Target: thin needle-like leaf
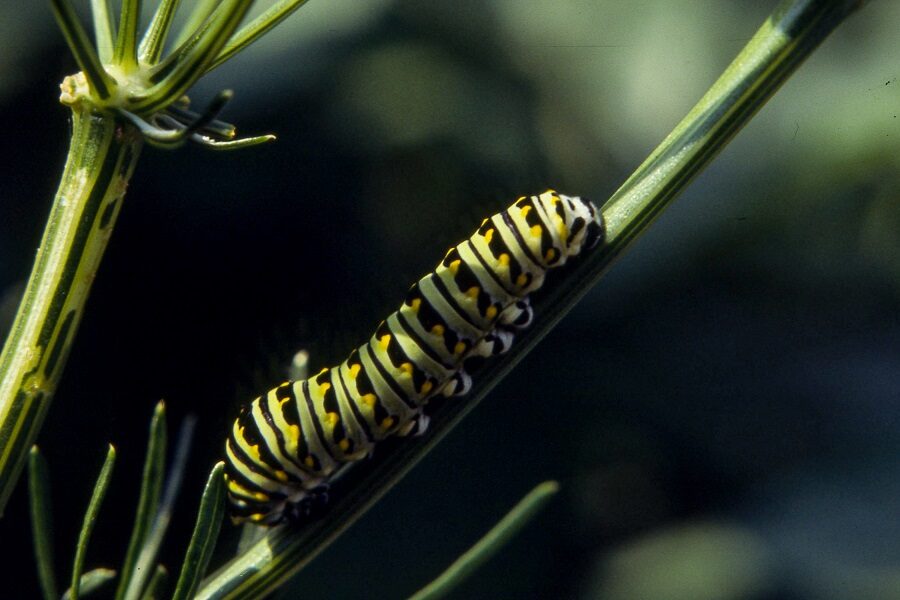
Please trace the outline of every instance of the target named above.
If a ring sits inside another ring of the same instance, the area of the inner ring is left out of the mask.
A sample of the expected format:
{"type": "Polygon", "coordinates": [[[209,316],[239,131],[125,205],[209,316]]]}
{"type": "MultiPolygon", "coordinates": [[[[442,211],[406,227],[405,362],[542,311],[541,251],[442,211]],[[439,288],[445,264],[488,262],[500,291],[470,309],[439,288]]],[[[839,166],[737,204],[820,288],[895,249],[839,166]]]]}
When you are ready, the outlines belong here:
{"type": "Polygon", "coordinates": [[[71,599],[77,600],[79,596],[81,577],[87,547],[103,500],[111,478],[116,456],[115,448],[109,444],[107,455],[99,475],[83,521],[77,544],[71,581],[71,599]]]}
{"type": "Polygon", "coordinates": [[[171,520],[175,501],[181,486],[195,422],[194,417],[188,417],[184,421],[180,430],[174,456],[166,484],[159,507],[141,550],[130,582],[125,594],[125,600],[135,600],[140,597],[156,560],[157,554],[171,520]]]}
{"type": "Polygon", "coordinates": [[[115,47],[114,62],[121,65],[127,72],[138,68],[137,44],[137,37],[138,25],[141,12],[141,0],[122,0],[122,5],[115,47]]]}
{"type": "Polygon", "coordinates": [[[231,141],[218,141],[208,137],[195,134],[191,138],[211,149],[227,151],[242,149],[270,142],[276,140],[276,136],[271,134],[239,139],[231,141]]]}
{"type": "Polygon", "coordinates": [[[187,600],[193,597],[201,579],[205,573],[214,548],[223,519],[225,506],[224,497],[224,463],[220,462],[215,465],[209,476],[202,498],[195,527],[172,600],[187,600]]]}
{"type": "MultiPolygon", "coordinates": [[[[87,596],[98,590],[116,577],[116,571],[110,569],[98,568],[81,575],[78,593],[82,596],[87,596]]],[[[62,600],[75,600],[74,591],[70,588],[62,595],[62,600]]]]}
{"type": "Polygon", "coordinates": [[[548,481],[540,484],[529,493],[499,522],[481,539],[471,548],[461,556],[437,578],[414,595],[410,600],[434,600],[444,597],[486,562],[530,521],[559,490],[558,484],[554,481],[548,481]]]}
{"type": "Polygon", "coordinates": [[[207,21],[222,2],[222,0],[196,0],[194,7],[182,26],[175,41],[175,47],[180,46],[200,31],[201,27],[207,21]]]}
{"type": "Polygon", "coordinates": [[[212,70],[254,42],[289,16],[309,0],[280,0],[237,32],[214,60],[207,70],[212,70]]]}
{"type": "Polygon", "coordinates": [[[196,39],[188,42],[190,49],[185,52],[178,51],[160,65],[160,70],[150,78],[159,82],[152,86],[140,97],[133,100],[131,107],[135,112],[150,112],[171,101],[171,98],[181,96],[205,71],[209,63],[216,56],[243,19],[252,4],[253,0],[225,0],[216,10],[211,22],[196,39]]]}
{"type": "Polygon", "coordinates": [[[166,433],[165,404],[161,400],[156,406],[151,422],[147,452],[142,474],[142,482],[138,506],[132,533],[125,559],[122,565],[120,578],[115,597],[119,600],[123,598],[133,576],[139,553],[145,542],[151,525],[158,509],[165,469],[166,433]]]}
{"type": "Polygon", "coordinates": [[[45,600],[55,600],[59,597],[55,575],[52,530],[52,516],[49,477],[46,463],[37,446],[33,446],[30,451],[28,467],[29,473],[29,493],[34,547],[40,586],[45,600]]]}
{"type": "Polygon", "coordinates": [[[109,4],[109,0],[91,0],[91,4],[95,34],[96,46],[99,53],[99,58],[101,63],[106,64],[112,61],[114,46],[114,42],[113,23],[109,4]]]}
{"type": "Polygon", "coordinates": [[[161,0],[158,6],[150,25],[140,43],[138,54],[139,62],[146,64],[156,64],[159,60],[164,48],[174,17],[181,0],[161,0]]]}
{"type": "Polygon", "coordinates": [[[70,0],[50,0],[58,24],[64,35],[69,46],[91,89],[102,99],[109,98],[115,83],[103,68],[84,28],[78,19],[70,0]]]}

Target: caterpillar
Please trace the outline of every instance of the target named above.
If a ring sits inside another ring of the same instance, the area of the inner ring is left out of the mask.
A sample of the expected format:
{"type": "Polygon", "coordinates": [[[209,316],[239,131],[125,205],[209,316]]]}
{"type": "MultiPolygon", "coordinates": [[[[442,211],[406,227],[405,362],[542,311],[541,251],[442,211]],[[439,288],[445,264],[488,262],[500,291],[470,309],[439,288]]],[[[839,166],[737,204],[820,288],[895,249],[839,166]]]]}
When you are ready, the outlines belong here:
{"type": "Polygon", "coordinates": [[[285,382],[241,408],[226,441],[226,481],[232,521],[273,525],[297,516],[301,508],[324,489],[335,472],[348,463],[368,456],[377,442],[388,437],[422,433],[429,423],[423,407],[436,395],[452,396],[466,394],[473,384],[465,368],[466,359],[502,354],[511,346],[515,330],[529,326],[533,316],[528,295],[542,286],[546,271],[559,266],[605,236],[601,212],[591,202],[549,190],[537,196],[519,198],[510,208],[484,220],[473,235],[448,251],[436,269],[411,286],[401,307],[381,322],[370,340],[356,349],[338,366],[323,369],[309,379],[285,382]]]}

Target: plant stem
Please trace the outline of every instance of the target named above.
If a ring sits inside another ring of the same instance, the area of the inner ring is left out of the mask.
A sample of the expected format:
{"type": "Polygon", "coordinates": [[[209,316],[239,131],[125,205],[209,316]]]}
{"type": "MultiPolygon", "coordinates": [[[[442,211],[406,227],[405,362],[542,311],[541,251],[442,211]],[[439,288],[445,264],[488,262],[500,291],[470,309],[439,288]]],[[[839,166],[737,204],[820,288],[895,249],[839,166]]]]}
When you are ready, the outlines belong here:
{"type": "Polygon", "coordinates": [[[0,516],[18,478],[29,449],[38,433],[61,375],[103,253],[114,226],[128,182],[139,154],[142,139],[129,127],[124,127],[109,116],[79,104],[74,106],[72,137],[67,161],[29,281],[11,330],[0,356],[0,516]]]}
{"type": "Polygon", "coordinates": [[[353,469],[332,487],[331,497],[336,499],[324,518],[302,527],[276,527],[246,553],[233,559],[205,582],[196,598],[262,598],[307,564],[389,490],[508,373],[511,368],[557,323],[629,246],[747,122],[809,54],[863,2],[856,0],[796,0],[783,2],[766,21],[713,86],[682,121],[602,208],[608,230],[604,245],[564,273],[535,301],[535,312],[540,316],[531,328],[518,335],[510,351],[488,363],[476,379],[470,397],[462,401],[444,403],[433,415],[428,433],[422,437],[383,441],[378,453],[363,468],[353,469]]]}

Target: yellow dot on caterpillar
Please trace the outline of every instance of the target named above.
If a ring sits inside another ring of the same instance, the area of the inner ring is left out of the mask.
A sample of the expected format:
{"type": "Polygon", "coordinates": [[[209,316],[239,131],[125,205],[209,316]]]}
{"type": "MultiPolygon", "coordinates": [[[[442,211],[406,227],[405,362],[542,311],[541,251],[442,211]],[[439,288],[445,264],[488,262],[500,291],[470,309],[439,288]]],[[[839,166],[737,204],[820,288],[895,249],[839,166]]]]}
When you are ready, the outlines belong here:
{"type": "Polygon", "coordinates": [[[569,232],[567,227],[564,222],[560,219],[560,222],[558,226],[558,233],[560,237],[563,241],[567,240],[569,232]]]}
{"type": "Polygon", "coordinates": [[[417,298],[413,299],[410,305],[412,309],[414,312],[418,312],[419,309],[421,304],[421,300],[420,298],[417,298]]]}
{"type": "Polygon", "coordinates": [[[349,374],[351,378],[356,379],[361,369],[361,365],[358,363],[356,363],[349,366],[349,374]]]}
{"type": "Polygon", "coordinates": [[[545,261],[549,262],[554,260],[556,256],[556,250],[553,248],[549,248],[545,254],[545,261]]]}
{"type": "Polygon", "coordinates": [[[250,452],[251,450],[252,457],[259,461],[261,460],[261,456],[259,450],[259,445],[253,445],[249,447],[250,452]]]}
{"type": "Polygon", "coordinates": [[[551,204],[554,205],[558,204],[561,200],[557,194],[551,190],[552,195],[551,200],[551,204]]]}
{"type": "Polygon", "coordinates": [[[457,354],[461,354],[465,351],[466,347],[465,343],[461,341],[455,345],[454,349],[454,353],[457,354]]]}
{"type": "Polygon", "coordinates": [[[528,205],[527,205],[521,208],[521,217],[525,218],[532,209],[532,206],[528,205]]]}
{"type": "Polygon", "coordinates": [[[349,440],[346,439],[342,439],[338,444],[339,448],[343,451],[347,451],[349,449],[350,445],[349,440]]]}
{"type": "Polygon", "coordinates": [[[445,330],[444,326],[440,325],[441,324],[437,324],[432,327],[431,332],[435,335],[441,336],[443,335],[445,330]]]}
{"type": "Polygon", "coordinates": [[[255,500],[262,501],[264,502],[269,500],[270,498],[268,495],[262,492],[253,492],[252,495],[255,500]]]}
{"type": "Polygon", "coordinates": [[[493,228],[486,230],[486,231],[483,235],[484,238],[487,243],[490,243],[492,239],[495,230],[493,228]]]}
{"type": "Polygon", "coordinates": [[[319,385],[322,394],[324,394],[329,390],[332,388],[331,383],[327,382],[325,382],[319,385]]]}
{"type": "Polygon", "coordinates": [[[408,362],[406,362],[401,364],[399,368],[402,372],[408,376],[411,376],[413,372],[413,367],[412,363],[408,362]]]}
{"type": "Polygon", "coordinates": [[[384,429],[388,429],[392,427],[395,421],[393,417],[387,417],[381,421],[381,427],[384,429]]]}
{"type": "Polygon", "coordinates": [[[530,233],[532,237],[540,237],[542,234],[542,227],[539,225],[535,225],[530,228],[530,233]]]}
{"type": "Polygon", "coordinates": [[[275,470],[275,475],[278,480],[282,482],[286,482],[288,480],[288,476],[286,472],[282,470],[275,470]]]}
{"type": "Polygon", "coordinates": [[[295,425],[291,425],[287,428],[290,434],[292,444],[296,445],[299,441],[300,434],[300,430],[299,426],[295,425]]]}
{"type": "Polygon", "coordinates": [[[264,519],[264,514],[258,513],[254,513],[248,517],[249,520],[254,522],[258,522],[264,519]]]}
{"type": "Polygon", "coordinates": [[[526,285],[526,284],[528,280],[527,276],[523,273],[518,276],[516,280],[516,285],[521,287],[526,285]]]}
{"type": "Polygon", "coordinates": [[[496,316],[498,311],[496,307],[492,305],[487,308],[485,315],[486,314],[487,319],[492,319],[496,316]]]}
{"type": "Polygon", "coordinates": [[[449,264],[449,268],[452,274],[455,275],[457,274],[459,267],[461,261],[458,259],[453,261],[449,264]]]}
{"type": "Polygon", "coordinates": [[[337,412],[328,412],[325,416],[325,421],[328,426],[333,427],[341,420],[337,412]]]}
{"type": "Polygon", "coordinates": [[[330,369],[326,367],[322,369],[317,373],[317,376],[321,375],[329,370],[330,369]]]}
{"type": "Polygon", "coordinates": [[[360,400],[370,408],[374,407],[377,400],[377,396],[373,393],[369,393],[361,396],[360,400]]]}
{"type": "Polygon", "coordinates": [[[312,456],[306,456],[303,461],[304,465],[310,468],[314,468],[315,464],[315,462],[312,456]]]}
{"type": "Polygon", "coordinates": [[[510,261],[510,257],[508,253],[503,253],[498,257],[498,261],[501,266],[508,266],[510,261]]]}
{"type": "Polygon", "coordinates": [[[478,295],[480,291],[478,287],[476,286],[472,286],[465,292],[466,296],[473,299],[477,298],[478,295]]]}
{"type": "Polygon", "coordinates": [[[379,344],[382,350],[387,350],[388,347],[390,342],[391,337],[390,334],[386,334],[379,339],[379,344]]]}
{"type": "Polygon", "coordinates": [[[420,392],[422,394],[427,394],[432,390],[433,386],[432,382],[430,381],[425,381],[421,387],[420,392]]]}

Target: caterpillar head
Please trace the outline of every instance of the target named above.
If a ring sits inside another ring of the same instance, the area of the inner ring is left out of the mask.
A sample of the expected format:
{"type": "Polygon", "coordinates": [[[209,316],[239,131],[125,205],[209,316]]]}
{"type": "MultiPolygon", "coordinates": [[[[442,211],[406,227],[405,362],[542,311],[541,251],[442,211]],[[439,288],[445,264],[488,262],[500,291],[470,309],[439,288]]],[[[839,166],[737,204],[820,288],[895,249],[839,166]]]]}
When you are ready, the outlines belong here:
{"type": "Polygon", "coordinates": [[[605,233],[603,219],[601,212],[592,202],[577,196],[568,196],[561,194],[554,194],[559,199],[559,203],[562,207],[562,211],[557,211],[563,217],[568,234],[565,238],[564,243],[565,254],[572,256],[578,255],[584,248],[591,248],[597,245],[603,238],[605,233]]]}

